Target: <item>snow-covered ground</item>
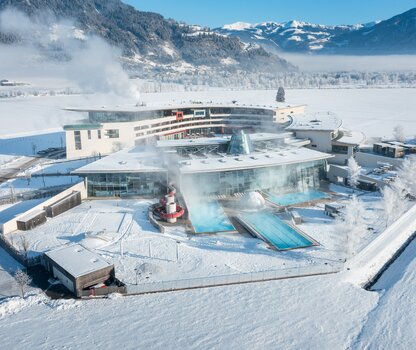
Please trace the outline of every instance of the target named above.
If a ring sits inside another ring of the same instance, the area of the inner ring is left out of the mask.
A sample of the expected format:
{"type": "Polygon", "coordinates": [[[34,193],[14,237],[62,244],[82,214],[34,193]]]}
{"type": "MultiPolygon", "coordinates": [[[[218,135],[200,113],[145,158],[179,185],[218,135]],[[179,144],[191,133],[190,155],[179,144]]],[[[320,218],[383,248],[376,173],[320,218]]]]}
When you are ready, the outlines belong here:
{"type": "MultiPolygon", "coordinates": [[[[415,246],[414,242],[376,285],[382,291],[368,292],[345,281],[341,274],[193,290],[122,298],[115,296],[107,300],[77,301],[50,301],[39,295],[32,295],[25,300],[19,298],[5,299],[0,302],[0,332],[3,348],[95,348],[99,347],[150,348],[215,348],[239,349],[243,348],[374,349],[382,348],[413,349],[415,330],[415,246]]],[[[165,236],[156,231],[146,219],[147,206],[153,201],[112,201],[87,202],[27,233],[31,254],[71,242],[83,242],[116,265],[116,274],[128,283],[134,283],[137,264],[149,262],[158,267],[151,276],[140,276],[141,282],[147,281],[261,270],[299,264],[314,265],[340,257],[333,244],[334,221],[322,214],[322,204],[297,209],[305,219],[302,229],[321,243],[320,247],[278,253],[270,251],[262,241],[237,235],[199,236],[188,239],[181,230],[169,230],[165,236]]],[[[346,127],[365,132],[369,136],[391,136],[393,125],[402,124],[410,137],[416,133],[414,89],[407,89],[338,90],[286,90],[288,103],[307,103],[311,111],[333,111],[343,119],[346,127]]],[[[0,101],[1,116],[13,115],[4,124],[3,134],[58,128],[63,124],[79,119],[79,115],[61,111],[62,103],[73,106],[88,102],[84,96],[30,97],[19,100],[25,108],[16,111],[14,102],[20,99],[0,101]],[[40,115],[47,123],[35,121],[28,115],[35,102],[41,101],[40,115]]],[[[275,91],[214,91],[210,92],[141,95],[150,104],[160,101],[179,100],[229,101],[236,98],[240,103],[268,105],[274,100],[275,91]]],[[[366,233],[358,243],[361,248],[375,237],[382,228],[380,207],[376,196],[360,196],[366,208],[366,219],[374,230],[366,233]]]]}
{"type": "MultiPolygon", "coordinates": [[[[53,219],[48,219],[47,223],[29,231],[23,232],[12,232],[8,236],[19,250],[20,240],[15,237],[24,235],[29,244],[29,255],[37,255],[47,250],[69,243],[80,243],[90,248],[115,265],[118,278],[127,283],[134,284],[136,277],[135,269],[146,262],[151,268],[151,273],[142,273],[138,277],[140,283],[156,281],[182,279],[283,269],[297,267],[319,271],[323,264],[337,266],[346,258],[345,237],[336,231],[337,223],[334,219],[324,214],[324,201],[308,206],[296,208],[304,221],[298,228],[319,242],[318,246],[308,248],[277,252],[269,249],[267,244],[260,240],[238,234],[222,234],[186,236],[184,226],[170,227],[163,235],[151,225],[147,217],[147,212],[150,205],[156,200],[100,200],[86,201],[79,206],[53,219]]],[[[356,243],[355,251],[359,251],[377,236],[385,228],[377,219],[382,213],[379,194],[365,194],[361,193],[360,197],[366,209],[364,219],[373,229],[365,231],[356,243]]],[[[348,201],[348,193],[342,193],[343,187],[333,186],[332,190],[338,190],[337,201],[348,201]]],[[[281,219],[289,219],[284,214],[281,219]]]]}

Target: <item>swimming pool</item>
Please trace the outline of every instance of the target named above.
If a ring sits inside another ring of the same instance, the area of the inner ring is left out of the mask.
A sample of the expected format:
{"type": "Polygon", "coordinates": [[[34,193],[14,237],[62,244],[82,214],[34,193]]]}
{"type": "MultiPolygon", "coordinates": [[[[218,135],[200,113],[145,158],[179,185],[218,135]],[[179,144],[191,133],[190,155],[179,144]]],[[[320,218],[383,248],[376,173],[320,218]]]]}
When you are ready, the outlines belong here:
{"type": "Polygon", "coordinates": [[[193,226],[195,233],[210,233],[230,231],[236,231],[235,227],[232,224],[229,220],[221,206],[217,201],[205,201],[207,202],[193,200],[192,202],[188,200],[187,205],[189,213],[189,217],[193,226]]]}
{"type": "Polygon", "coordinates": [[[328,198],[327,194],[323,192],[311,189],[307,191],[301,192],[297,192],[278,195],[271,193],[265,193],[266,199],[275,204],[282,206],[286,206],[311,201],[319,199],[328,198]]]}
{"type": "Polygon", "coordinates": [[[314,245],[314,243],[298,232],[293,228],[285,223],[272,213],[268,212],[258,212],[256,213],[245,213],[244,216],[239,216],[240,221],[249,229],[251,229],[257,235],[280,250],[292,249],[296,248],[307,247],[314,245]]]}

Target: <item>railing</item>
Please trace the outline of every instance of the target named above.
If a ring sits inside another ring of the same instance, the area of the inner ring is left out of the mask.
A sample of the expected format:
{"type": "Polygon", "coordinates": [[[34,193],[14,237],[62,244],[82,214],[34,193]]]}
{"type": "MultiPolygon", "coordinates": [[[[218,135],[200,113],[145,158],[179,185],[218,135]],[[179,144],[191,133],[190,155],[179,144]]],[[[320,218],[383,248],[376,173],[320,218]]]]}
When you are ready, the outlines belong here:
{"type": "Polygon", "coordinates": [[[146,283],[135,285],[127,285],[127,294],[141,294],[159,292],[163,292],[179,290],[200,288],[247,283],[258,282],[282,279],[336,273],[342,270],[343,264],[332,265],[327,263],[319,266],[296,267],[277,270],[273,270],[227,275],[222,275],[202,277],[146,283]]]}

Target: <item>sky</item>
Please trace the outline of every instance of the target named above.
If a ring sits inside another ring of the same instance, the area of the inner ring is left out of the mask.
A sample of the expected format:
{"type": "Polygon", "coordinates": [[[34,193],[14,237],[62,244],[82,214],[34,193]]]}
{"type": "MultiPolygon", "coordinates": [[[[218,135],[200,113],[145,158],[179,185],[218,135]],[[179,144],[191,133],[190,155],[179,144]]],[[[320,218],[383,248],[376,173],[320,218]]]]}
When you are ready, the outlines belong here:
{"type": "Polygon", "coordinates": [[[269,21],[288,21],[294,19],[308,22],[331,25],[364,23],[386,19],[410,9],[416,7],[416,0],[298,0],[294,1],[286,0],[156,0],[121,0],[132,5],[139,10],[161,13],[164,17],[171,18],[191,24],[198,24],[214,28],[240,21],[254,23],[269,21]]]}

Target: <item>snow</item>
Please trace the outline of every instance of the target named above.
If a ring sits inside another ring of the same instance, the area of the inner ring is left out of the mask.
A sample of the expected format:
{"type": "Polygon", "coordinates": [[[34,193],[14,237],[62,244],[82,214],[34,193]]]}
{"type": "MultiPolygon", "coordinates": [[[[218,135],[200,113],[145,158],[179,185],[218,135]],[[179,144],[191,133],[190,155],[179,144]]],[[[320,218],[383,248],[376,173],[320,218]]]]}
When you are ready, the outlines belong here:
{"type": "Polygon", "coordinates": [[[82,246],[78,244],[72,244],[74,245],[64,246],[51,251],[44,253],[57,264],[70,274],[75,277],[79,277],[87,274],[93,271],[100,270],[108,267],[111,265],[108,262],[101,258],[97,255],[86,249],[82,246]]]}
{"type": "Polygon", "coordinates": [[[236,23],[224,25],[222,28],[227,30],[231,30],[240,31],[251,28],[254,26],[253,24],[245,22],[236,22],[236,23]]]}
{"type": "MultiPolygon", "coordinates": [[[[60,348],[73,346],[75,337],[78,348],[88,349],[114,346],[128,348],[141,348],[164,349],[169,348],[230,349],[253,348],[273,349],[280,348],[334,349],[347,348],[361,328],[368,313],[377,303],[377,294],[364,291],[351,285],[341,283],[333,275],[314,278],[296,279],[159,294],[144,295],[139,297],[113,298],[106,300],[95,300],[78,303],[76,307],[58,309],[45,303],[32,303],[23,310],[0,320],[0,326],[3,334],[2,343],[5,348],[43,348],[60,348]]],[[[61,305],[65,305],[66,301],[61,301],[61,305]]]]}
{"type": "MultiPolygon", "coordinates": [[[[328,111],[336,113],[343,121],[343,126],[349,129],[361,131],[368,136],[384,136],[391,137],[393,128],[398,124],[406,124],[406,133],[410,136],[416,135],[416,121],[413,117],[412,111],[416,111],[416,101],[413,97],[415,89],[374,89],[286,89],[286,97],[288,104],[295,105],[307,104],[309,113],[328,111]]],[[[49,129],[59,130],[64,124],[73,124],[86,116],[83,114],[70,112],[62,109],[69,106],[81,108],[103,103],[108,105],[108,99],[100,95],[70,95],[66,96],[52,96],[0,99],[0,112],[3,121],[0,136],[26,132],[39,132],[49,129]]],[[[276,90],[235,91],[223,90],[212,90],[210,91],[192,92],[154,93],[142,94],[141,99],[148,103],[164,103],[177,104],[184,101],[210,101],[231,103],[232,99],[241,104],[266,105],[274,105],[276,90]]],[[[118,103],[117,99],[112,99],[112,104],[118,103]]],[[[2,151],[0,147],[0,154],[12,154],[2,151]]],[[[30,142],[28,152],[32,154],[30,142]]],[[[131,105],[138,102],[130,100],[131,105]]]]}
{"type": "MultiPolygon", "coordinates": [[[[10,298],[0,301],[0,330],[3,348],[55,348],[74,347],[74,338],[78,348],[116,347],[135,348],[225,348],[230,349],[253,348],[363,349],[380,348],[410,349],[414,347],[415,321],[415,242],[401,255],[374,287],[380,291],[366,291],[348,282],[342,274],[337,274],[168,293],[143,295],[139,297],[112,297],[106,300],[74,301],[51,301],[40,295],[31,295],[26,299],[10,298]]],[[[37,253],[72,242],[94,239],[104,241],[93,251],[115,264],[117,276],[131,284],[135,282],[134,268],[146,263],[157,265],[143,268],[148,275],[140,277],[140,284],[148,281],[254,271],[303,264],[312,265],[340,258],[333,241],[334,220],[323,214],[323,202],[313,206],[296,208],[304,220],[300,228],[320,242],[321,246],[305,250],[278,253],[269,251],[262,241],[239,235],[198,236],[188,239],[180,229],[171,229],[163,236],[152,227],[146,217],[148,206],[156,200],[126,201],[111,200],[87,202],[26,233],[31,246],[28,250],[37,253]],[[180,256],[176,262],[176,248],[180,256]]],[[[405,124],[408,135],[416,134],[416,122],[413,116],[416,106],[413,89],[287,90],[286,95],[291,104],[308,104],[311,112],[329,110],[338,114],[348,128],[365,132],[369,136],[391,136],[393,127],[399,123],[405,124]]],[[[179,100],[240,100],[248,104],[272,104],[276,91],[216,91],[180,94],[144,94],[144,101],[179,100]]],[[[34,121],[16,112],[5,125],[5,133],[43,129],[47,124],[34,126],[34,121]]],[[[359,195],[366,208],[366,221],[377,224],[376,219],[384,216],[377,195],[359,195]]],[[[366,232],[359,243],[360,251],[384,229],[375,225],[375,233],[366,232]]],[[[349,190],[338,186],[330,186],[341,197],[350,195],[349,190]]]]}
{"type": "Polygon", "coordinates": [[[234,156],[230,155],[220,157],[203,159],[188,159],[180,162],[180,171],[182,174],[191,173],[217,171],[225,171],[244,168],[245,169],[292,164],[322,160],[333,157],[331,155],[303,147],[297,148],[293,147],[292,149],[288,149],[275,151],[259,152],[254,152],[250,154],[234,156]]]}
{"type": "Polygon", "coordinates": [[[378,290],[380,294],[380,300],[377,306],[373,311],[369,313],[367,321],[359,335],[353,343],[355,349],[364,349],[379,348],[382,343],[383,348],[410,349],[414,347],[415,336],[416,332],[416,297],[414,292],[416,289],[416,241],[413,241],[393,264],[389,268],[382,276],[378,282],[373,286],[372,290],[378,290]]]}

